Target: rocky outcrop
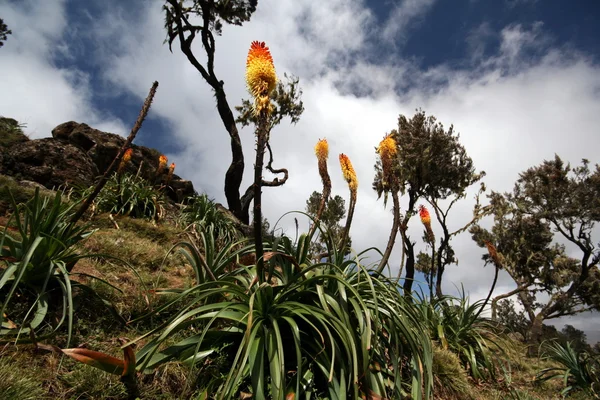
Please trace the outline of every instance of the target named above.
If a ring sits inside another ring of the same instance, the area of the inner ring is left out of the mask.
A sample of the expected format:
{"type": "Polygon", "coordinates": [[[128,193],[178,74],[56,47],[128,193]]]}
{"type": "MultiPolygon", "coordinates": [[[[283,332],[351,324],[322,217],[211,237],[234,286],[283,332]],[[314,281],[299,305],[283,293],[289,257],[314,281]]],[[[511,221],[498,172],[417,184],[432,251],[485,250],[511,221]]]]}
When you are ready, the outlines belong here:
{"type": "MultiPolygon", "coordinates": [[[[12,176],[18,179],[36,182],[50,189],[62,186],[92,186],[103,172],[107,169],[119,150],[125,142],[125,138],[115,134],[100,131],[84,124],[71,121],[59,125],[52,130],[52,137],[34,140],[15,140],[3,146],[0,162],[0,173],[12,176]]],[[[145,178],[159,184],[161,177],[157,182],[156,173],[160,151],[142,146],[132,145],[133,152],[131,160],[126,167],[126,172],[135,173],[139,172],[145,178]]],[[[179,201],[195,193],[192,182],[174,175],[165,192],[172,200],[179,201]]],[[[163,184],[167,168],[162,174],[163,184]]]]}
{"type": "Polygon", "coordinates": [[[5,155],[2,174],[10,175],[19,180],[27,180],[39,183],[50,189],[65,186],[89,186],[98,175],[98,169],[91,159],[76,146],[66,143],[62,143],[50,138],[32,140],[12,146],[5,155]]]}

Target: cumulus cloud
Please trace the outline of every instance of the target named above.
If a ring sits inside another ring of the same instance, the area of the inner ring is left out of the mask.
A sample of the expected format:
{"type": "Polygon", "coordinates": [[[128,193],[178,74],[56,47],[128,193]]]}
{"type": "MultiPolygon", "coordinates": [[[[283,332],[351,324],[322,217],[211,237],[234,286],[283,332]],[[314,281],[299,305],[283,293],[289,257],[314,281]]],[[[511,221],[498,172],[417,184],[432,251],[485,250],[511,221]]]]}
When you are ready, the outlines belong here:
{"type": "MultiPolygon", "coordinates": [[[[487,171],[486,185],[497,192],[510,190],[520,171],[553,157],[555,152],[574,164],[584,157],[599,162],[595,149],[600,148],[600,137],[595,133],[600,122],[600,68],[584,56],[565,48],[553,47],[541,23],[531,26],[511,25],[496,33],[484,24],[481,29],[500,40],[498,52],[486,58],[480,56],[468,70],[443,64],[423,70],[411,62],[392,56],[374,60],[364,56],[376,37],[402,35],[414,20],[425,15],[435,2],[402,1],[383,28],[375,28],[373,15],[360,0],[334,0],[317,4],[312,0],[260,3],[253,20],[242,27],[225,27],[222,36],[217,38],[216,69],[219,79],[223,80],[231,107],[248,97],[243,78],[247,50],[251,40],[264,40],[270,46],[278,73],[291,72],[299,76],[306,110],[297,126],[289,126],[285,121],[272,132],[271,142],[275,155],[275,165],[289,168],[290,178],[284,187],[263,189],[264,212],[272,224],[288,210],[303,210],[309,194],[321,188],[312,146],[323,136],[330,142],[331,157],[329,165],[335,195],[348,195],[336,158],[341,151],[350,157],[359,176],[359,195],[352,232],[353,244],[358,250],[373,246],[385,247],[391,224],[391,214],[371,188],[376,146],[386,132],[396,127],[398,114],[411,116],[419,106],[447,126],[453,123],[477,169],[487,171]]],[[[223,179],[231,157],[228,136],[217,114],[211,89],[174,44],[172,54],[164,43],[164,20],[159,3],[133,11],[118,7],[106,7],[106,13],[89,21],[87,35],[95,38],[93,61],[99,65],[104,86],[142,100],[154,79],[161,83],[151,112],[171,129],[163,135],[181,144],[183,151],[170,154],[182,176],[192,180],[197,188],[224,202],[223,179]]],[[[5,115],[24,120],[41,135],[60,122],[70,119],[90,121],[99,128],[119,131],[121,123],[110,116],[110,110],[94,111],[91,101],[89,72],[53,65],[51,51],[69,51],[69,43],[61,43],[67,25],[64,2],[53,2],[57,26],[35,28],[43,23],[28,23],[32,39],[25,40],[19,23],[11,23],[14,33],[0,53],[0,63],[10,71],[10,79],[0,77],[0,92],[16,94],[11,98],[0,96],[0,108],[5,115]],[[41,37],[50,38],[42,46],[27,48],[27,44],[41,37]]],[[[485,297],[493,276],[493,268],[483,268],[481,257],[483,250],[474,245],[468,234],[462,234],[453,243],[460,265],[447,267],[444,288],[450,293],[463,283],[474,299],[485,297]]],[[[242,190],[250,184],[254,144],[252,128],[240,130],[246,157],[246,172],[242,190]]],[[[449,222],[453,230],[469,219],[474,202],[471,194],[454,208],[449,222]]],[[[7,22],[42,17],[31,7],[24,12],[9,4],[0,7],[7,22]]],[[[494,293],[503,293],[515,286],[504,273],[494,293]]],[[[409,228],[412,238],[421,238],[421,223],[415,219],[409,228]]],[[[280,223],[289,235],[295,231],[292,215],[280,223]]],[[[398,245],[390,260],[396,274],[401,257],[398,245]]],[[[198,57],[204,59],[200,42],[193,48],[198,57]]],[[[477,43],[473,43],[473,53],[483,55],[477,43]]],[[[28,4],[46,4],[50,2],[28,0],[28,4]]]]}

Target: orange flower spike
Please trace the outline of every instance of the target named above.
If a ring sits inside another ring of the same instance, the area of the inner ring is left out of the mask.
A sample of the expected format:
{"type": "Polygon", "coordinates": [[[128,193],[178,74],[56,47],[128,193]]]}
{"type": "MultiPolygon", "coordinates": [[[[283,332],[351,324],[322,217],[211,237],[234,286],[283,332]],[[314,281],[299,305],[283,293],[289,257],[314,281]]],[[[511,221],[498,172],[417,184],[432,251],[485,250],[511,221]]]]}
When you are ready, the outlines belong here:
{"type": "Polygon", "coordinates": [[[315,153],[319,162],[323,162],[327,160],[329,152],[328,143],[326,139],[320,139],[315,146],[315,153]]]}
{"type": "Polygon", "coordinates": [[[129,162],[131,159],[133,150],[132,148],[128,148],[125,152],[122,158],[122,161],[125,163],[129,162]]]}
{"type": "Polygon", "coordinates": [[[169,167],[168,173],[171,177],[173,175],[176,165],[175,163],[171,163],[171,165],[169,167]]]}
{"type": "Polygon", "coordinates": [[[495,265],[500,268],[502,264],[501,259],[497,252],[496,248],[491,242],[486,240],[484,242],[487,248],[488,252],[488,253],[492,259],[495,265]]]}
{"type": "Polygon", "coordinates": [[[277,82],[277,78],[272,57],[269,49],[264,42],[253,41],[249,50],[247,58],[246,73],[246,83],[250,92],[255,99],[255,111],[258,112],[269,106],[269,94],[275,89],[277,82]]]}
{"type": "Polygon", "coordinates": [[[355,192],[358,186],[358,182],[355,171],[350,160],[346,155],[342,153],[339,157],[340,164],[344,178],[348,183],[348,185],[351,191],[355,192]]]}
{"type": "Polygon", "coordinates": [[[166,166],[168,159],[166,156],[162,155],[159,157],[159,161],[158,170],[163,170],[166,166]]]}
{"type": "Polygon", "coordinates": [[[431,217],[429,212],[425,206],[421,205],[419,208],[419,213],[421,221],[425,226],[430,225],[431,221],[431,217]]]}
{"type": "Polygon", "coordinates": [[[125,168],[127,163],[131,160],[132,152],[132,148],[128,148],[123,155],[121,160],[119,164],[117,172],[121,174],[125,168]]]}

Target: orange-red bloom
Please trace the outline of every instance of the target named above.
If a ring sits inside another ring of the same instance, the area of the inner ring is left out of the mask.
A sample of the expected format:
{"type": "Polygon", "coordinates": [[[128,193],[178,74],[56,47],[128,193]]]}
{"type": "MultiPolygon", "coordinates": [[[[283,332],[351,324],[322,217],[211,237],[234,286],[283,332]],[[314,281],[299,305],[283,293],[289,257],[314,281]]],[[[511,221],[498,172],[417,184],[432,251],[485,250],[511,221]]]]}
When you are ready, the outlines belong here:
{"type": "Polygon", "coordinates": [[[424,225],[432,223],[431,222],[431,218],[430,214],[428,210],[425,206],[421,205],[419,208],[419,213],[421,221],[424,225]]]}
{"type": "Polygon", "coordinates": [[[349,188],[352,192],[356,192],[358,186],[358,182],[355,171],[350,160],[346,155],[342,153],[339,157],[340,164],[344,178],[348,183],[349,188]]]}
{"type": "Polygon", "coordinates": [[[247,58],[246,75],[246,80],[249,91],[255,99],[255,111],[259,112],[267,107],[266,109],[269,110],[269,94],[275,88],[277,81],[273,60],[269,49],[264,42],[253,41],[249,50],[247,58]]]}

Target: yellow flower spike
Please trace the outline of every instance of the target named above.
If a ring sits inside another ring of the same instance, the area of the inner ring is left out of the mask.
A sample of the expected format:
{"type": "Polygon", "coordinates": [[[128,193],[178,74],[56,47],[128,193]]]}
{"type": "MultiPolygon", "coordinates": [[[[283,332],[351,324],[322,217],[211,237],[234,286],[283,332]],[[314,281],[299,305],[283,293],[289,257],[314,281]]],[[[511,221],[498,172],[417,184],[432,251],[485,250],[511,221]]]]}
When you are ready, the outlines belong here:
{"type": "Polygon", "coordinates": [[[396,142],[391,135],[387,134],[384,138],[380,143],[377,149],[377,153],[379,154],[382,159],[390,159],[397,154],[397,146],[396,142]]]}
{"type": "Polygon", "coordinates": [[[358,182],[355,171],[350,160],[346,155],[342,153],[339,157],[340,164],[344,178],[348,183],[349,188],[352,192],[356,192],[358,186],[358,182]]]}
{"type": "Polygon", "coordinates": [[[326,139],[320,139],[315,146],[315,153],[319,162],[323,162],[327,160],[329,152],[329,150],[328,143],[326,139]]]}
{"type": "Polygon", "coordinates": [[[246,77],[246,81],[249,91],[255,99],[255,112],[258,113],[262,110],[270,111],[270,106],[269,95],[276,86],[277,82],[277,78],[271,54],[264,42],[253,41],[247,56],[246,77]]]}
{"type": "Polygon", "coordinates": [[[380,156],[382,164],[383,175],[382,178],[382,183],[385,190],[387,190],[389,182],[393,182],[394,178],[392,168],[393,157],[397,154],[397,148],[396,141],[388,133],[380,143],[377,149],[377,152],[380,156]]]}

